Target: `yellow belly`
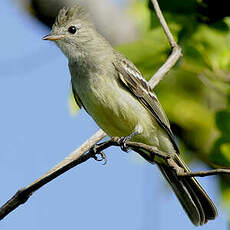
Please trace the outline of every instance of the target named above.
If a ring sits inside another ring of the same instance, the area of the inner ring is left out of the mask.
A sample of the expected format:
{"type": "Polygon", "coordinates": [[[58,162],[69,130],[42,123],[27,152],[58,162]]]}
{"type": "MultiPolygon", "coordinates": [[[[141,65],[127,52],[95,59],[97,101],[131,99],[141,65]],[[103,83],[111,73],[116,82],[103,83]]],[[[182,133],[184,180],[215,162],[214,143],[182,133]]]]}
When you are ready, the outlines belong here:
{"type": "Polygon", "coordinates": [[[77,89],[78,94],[87,111],[97,123],[99,127],[103,129],[109,136],[127,136],[134,132],[137,127],[141,127],[142,131],[139,135],[135,136],[132,140],[155,146],[161,150],[166,151],[172,149],[172,145],[167,135],[163,129],[158,125],[155,119],[151,113],[140,103],[138,99],[125,88],[118,82],[114,80],[108,79],[108,82],[103,79],[103,83],[99,82],[100,78],[98,78],[97,81],[92,84],[88,85],[84,84],[77,89]]]}

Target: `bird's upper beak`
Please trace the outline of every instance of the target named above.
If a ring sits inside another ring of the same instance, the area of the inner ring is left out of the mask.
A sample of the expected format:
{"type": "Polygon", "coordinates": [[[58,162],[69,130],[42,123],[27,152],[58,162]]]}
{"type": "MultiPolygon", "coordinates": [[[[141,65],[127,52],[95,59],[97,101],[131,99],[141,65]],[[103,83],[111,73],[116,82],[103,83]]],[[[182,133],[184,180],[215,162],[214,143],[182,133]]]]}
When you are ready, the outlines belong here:
{"type": "Polygon", "coordinates": [[[55,35],[49,34],[45,36],[44,35],[43,40],[49,40],[54,41],[59,40],[65,37],[63,36],[65,35],[55,35]]]}

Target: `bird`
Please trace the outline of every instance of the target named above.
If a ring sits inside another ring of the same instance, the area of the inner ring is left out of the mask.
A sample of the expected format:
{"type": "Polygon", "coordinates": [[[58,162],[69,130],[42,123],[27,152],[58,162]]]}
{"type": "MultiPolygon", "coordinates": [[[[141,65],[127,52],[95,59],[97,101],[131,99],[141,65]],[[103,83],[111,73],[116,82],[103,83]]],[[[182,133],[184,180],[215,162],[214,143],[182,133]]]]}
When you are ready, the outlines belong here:
{"type": "MultiPolygon", "coordinates": [[[[130,60],[114,49],[110,44],[101,34],[97,32],[86,10],[78,5],[75,5],[69,8],[64,8],[60,10],[53,25],[50,33],[42,39],[47,40],[54,41],[68,59],[68,64],[71,76],[72,89],[76,102],[80,108],[84,108],[89,115],[93,118],[100,128],[104,131],[111,137],[117,136],[123,140],[124,147],[127,140],[138,142],[153,146],[158,150],[169,154],[177,166],[183,169],[184,172],[190,172],[190,170],[179,154],[179,150],[172,132],[169,121],[155,93],[151,90],[149,85],[140,72],[130,60]]],[[[177,175],[173,169],[159,159],[152,160],[151,154],[144,150],[142,157],[151,163],[156,163],[164,177],[168,182],[192,223],[197,226],[205,224],[208,220],[212,220],[216,218],[218,214],[215,206],[205,191],[199,183],[194,177],[186,177],[182,178],[177,175]]]]}

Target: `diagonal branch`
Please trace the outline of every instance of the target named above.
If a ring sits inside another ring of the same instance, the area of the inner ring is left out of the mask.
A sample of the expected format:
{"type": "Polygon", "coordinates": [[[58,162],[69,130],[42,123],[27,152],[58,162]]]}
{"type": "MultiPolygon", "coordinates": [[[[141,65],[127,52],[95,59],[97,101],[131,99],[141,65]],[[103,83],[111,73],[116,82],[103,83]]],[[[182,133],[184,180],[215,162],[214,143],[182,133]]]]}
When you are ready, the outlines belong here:
{"type": "Polygon", "coordinates": [[[101,130],[97,132],[78,148],[69,155],[62,161],[55,166],[44,175],[26,187],[21,189],[9,200],[0,208],[0,220],[2,219],[12,211],[18,207],[20,205],[26,202],[31,195],[37,190],[49,182],[57,177],[75,166],[84,162],[94,156],[92,152],[88,152],[88,150],[104,137],[107,135],[101,130]]]}
{"type": "MultiPolygon", "coordinates": [[[[89,149],[88,153],[84,154],[84,150],[89,147],[89,143],[96,143],[101,134],[102,134],[100,129],[97,133],[86,142],[78,149],[72,153],[69,156],[43,176],[30,185],[17,191],[17,193],[6,203],[1,207],[0,212],[0,219],[3,219],[6,215],[12,211],[21,204],[25,203],[32,194],[35,191],[47,183],[66,171],[73,167],[86,161],[91,158],[97,159],[96,156],[98,154],[102,154],[101,152],[106,149],[112,146],[120,146],[122,145],[119,137],[114,137],[109,140],[98,145],[93,148],[89,149]]],[[[230,174],[230,169],[216,169],[204,171],[194,172],[184,172],[184,169],[177,165],[177,164],[173,159],[173,155],[165,153],[152,146],[147,145],[142,143],[126,141],[126,145],[127,147],[141,154],[142,156],[143,150],[148,151],[150,154],[148,161],[154,162],[154,159],[156,156],[162,159],[162,162],[164,162],[176,172],[174,173],[181,177],[201,177],[213,175],[224,174],[230,174]]],[[[145,157],[146,160],[146,154],[145,157]]]]}
{"type": "Polygon", "coordinates": [[[166,61],[153,76],[150,80],[149,83],[151,89],[154,89],[155,87],[159,82],[159,81],[163,79],[163,78],[168,72],[176,63],[182,55],[182,53],[181,49],[177,44],[173,37],[172,33],[171,33],[167,24],[165,20],[158,4],[157,0],[151,0],[155,10],[157,16],[163,28],[164,32],[167,37],[171,47],[172,51],[170,55],[166,61]]]}
{"type": "MultiPolygon", "coordinates": [[[[106,133],[101,130],[99,130],[83,144],[48,172],[44,175],[26,187],[21,189],[7,202],[0,208],[0,220],[2,219],[12,211],[22,204],[26,202],[31,195],[37,190],[49,182],[73,167],[84,162],[90,158],[95,156],[93,152],[89,151],[92,147],[106,136],[106,133]]],[[[154,88],[165,75],[176,63],[181,56],[181,49],[176,43],[170,31],[158,5],[157,0],[152,0],[153,5],[157,15],[171,46],[172,52],[165,63],[161,67],[153,76],[149,81],[150,87],[153,91],[154,88]]],[[[134,149],[142,155],[140,148],[137,143],[137,146],[132,146],[132,149],[134,149]]],[[[155,150],[154,150],[157,155],[156,148],[155,150]]],[[[159,154],[163,156],[163,153],[159,154]]]]}

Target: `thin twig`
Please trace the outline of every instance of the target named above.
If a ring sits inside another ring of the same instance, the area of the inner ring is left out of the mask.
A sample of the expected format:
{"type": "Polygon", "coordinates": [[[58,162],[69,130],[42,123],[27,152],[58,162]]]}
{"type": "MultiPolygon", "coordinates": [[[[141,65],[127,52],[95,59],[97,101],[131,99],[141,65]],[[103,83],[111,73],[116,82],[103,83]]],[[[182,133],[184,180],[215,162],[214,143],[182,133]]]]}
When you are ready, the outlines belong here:
{"type": "Polygon", "coordinates": [[[153,4],[156,14],[163,28],[164,32],[167,37],[171,47],[172,51],[170,55],[166,61],[153,76],[150,80],[149,83],[151,89],[154,89],[155,87],[163,78],[168,72],[177,62],[182,55],[182,51],[180,47],[177,44],[173,37],[172,33],[171,33],[167,24],[165,20],[158,4],[157,0],[151,0],[153,4]]]}
{"type": "Polygon", "coordinates": [[[186,172],[178,174],[178,176],[183,177],[202,177],[216,175],[222,174],[220,175],[229,174],[230,174],[230,169],[224,169],[220,168],[218,169],[209,170],[205,171],[193,172],[186,172]]]}
{"type": "Polygon", "coordinates": [[[172,34],[171,31],[170,31],[168,26],[162,13],[158,3],[156,0],[151,0],[155,10],[157,16],[163,28],[164,32],[168,39],[171,47],[173,48],[178,45],[176,44],[178,43],[176,43],[172,34]]]}
{"type": "MultiPolygon", "coordinates": [[[[89,150],[98,142],[106,136],[106,133],[100,130],[98,132],[88,139],[88,140],[72,153],[48,172],[28,186],[19,190],[13,197],[0,208],[0,219],[2,219],[8,214],[22,204],[25,203],[32,194],[41,187],[73,167],[79,164],[84,162],[93,156],[93,152],[89,150]]],[[[166,23],[158,5],[157,0],[152,0],[156,13],[158,17],[171,46],[172,50],[171,54],[167,60],[162,66],[153,76],[149,81],[150,87],[153,91],[154,88],[165,75],[175,64],[181,56],[181,49],[176,43],[166,23]]],[[[166,155],[150,146],[150,147],[146,146],[142,144],[143,149],[146,148],[151,152],[155,152],[155,155],[158,155],[162,157],[166,155]]],[[[126,144],[128,146],[142,155],[143,153],[138,145],[141,143],[136,143],[136,148],[134,142],[130,145],[126,144]]]]}
{"type": "Polygon", "coordinates": [[[221,168],[208,170],[204,171],[193,172],[189,171],[190,172],[185,172],[183,168],[178,165],[174,160],[172,156],[174,155],[170,155],[170,156],[167,160],[167,165],[174,170],[178,177],[202,177],[214,175],[217,175],[222,174],[220,175],[226,174],[230,174],[230,169],[225,169],[221,168]]]}
{"type": "Polygon", "coordinates": [[[177,62],[182,55],[181,50],[182,49],[178,46],[177,46],[173,48],[172,52],[165,63],[163,64],[149,81],[150,88],[153,90],[155,87],[163,78],[169,71],[177,62]]]}

